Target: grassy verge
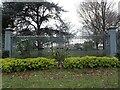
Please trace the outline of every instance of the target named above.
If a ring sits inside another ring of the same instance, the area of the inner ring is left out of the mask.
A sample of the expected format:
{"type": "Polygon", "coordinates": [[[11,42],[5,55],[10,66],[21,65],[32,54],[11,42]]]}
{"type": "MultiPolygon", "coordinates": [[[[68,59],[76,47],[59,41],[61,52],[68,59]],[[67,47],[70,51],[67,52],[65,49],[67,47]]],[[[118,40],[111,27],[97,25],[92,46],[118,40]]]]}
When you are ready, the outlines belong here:
{"type": "Polygon", "coordinates": [[[117,68],[99,68],[97,69],[64,69],[53,69],[37,71],[31,71],[21,72],[17,72],[6,74],[8,73],[3,73],[2,78],[2,87],[5,88],[117,88],[118,86],[118,72],[117,68]]]}

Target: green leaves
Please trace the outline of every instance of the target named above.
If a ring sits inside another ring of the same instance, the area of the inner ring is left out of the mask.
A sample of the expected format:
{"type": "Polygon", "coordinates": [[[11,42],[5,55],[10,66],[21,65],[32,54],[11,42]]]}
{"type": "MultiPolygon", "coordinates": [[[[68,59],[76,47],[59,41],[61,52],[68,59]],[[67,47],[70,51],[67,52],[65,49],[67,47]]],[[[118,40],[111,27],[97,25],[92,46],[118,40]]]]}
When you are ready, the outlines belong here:
{"type": "Polygon", "coordinates": [[[53,59],[49,59],[41,57],[37,57],[39,58],[32,58],[20,59],[10,58],[6,58],[1,60],[2,64],[2,71],[5,72],[13,72],[24,71],[28,70],[41,69],[47,69],[52,68],[56,66],[55,60],[53,59]]]}
{"type": "MultiPolygon", "coordinates": [[[[50,59],[42,57],[37,57],[39,58],[32,58],[20,59],[10,58],[0,59],[0,63],[3,63],[0,66],[1,69],[2,67],[2,71],[5,72],[16,72],[30,70],[44,69],[48,69],[53,68],[57,66],[57,63],[55,59],[50,59]]],[[[116,68],[120,68],[120,62],[117,58],[113,57],[114,58],[106,57],[99,57],[91,56],[87,56],[85,57],[75,57],[65,58],[64,62],[63,63],[63,67],[66,68],[76,68],[80,69],[85,68],[96,68],[101,67],[106,68],[110,67],[109,68],[115,67],[116,68]]]]}
{"type": "Polygon", "coordinates": [[[64,63],[63,67],[64,65],[64,68],[80,68],[78,69],[87,68],[92,68],[103,67],[107,68],[105,67],[120,67],[120,63],[117,58],[113,57],[114,58],[106,57],[99,57],[91,56],[88,56],[84,57],[73,57],[67,58],[65,59],[63,65],[64,63]]]}

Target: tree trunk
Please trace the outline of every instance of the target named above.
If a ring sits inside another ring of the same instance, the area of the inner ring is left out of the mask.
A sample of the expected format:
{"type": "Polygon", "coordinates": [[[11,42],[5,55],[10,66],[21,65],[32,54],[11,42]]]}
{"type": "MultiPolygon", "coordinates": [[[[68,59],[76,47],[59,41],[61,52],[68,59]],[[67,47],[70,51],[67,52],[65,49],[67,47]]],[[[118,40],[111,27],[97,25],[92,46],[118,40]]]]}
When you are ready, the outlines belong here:
{"type": "Polygon", "coordinates": [[[98,46],[99,43],[97,42],[95,42],[96,49],[98,50],[99,49],[98,46]]]}
{"type": "Polygon", "coordinates": [[[105,50],[105,41],[103,39],[103,50],[105,50]]]}
{"type": "Polygon", "coordinates": [[[43,48],[44,50],[43,45],[41,42],[42,41],[37,40],[37,46],[36,47],[38,51],[38,56],[42,56],[43,54],[43,48]]]}

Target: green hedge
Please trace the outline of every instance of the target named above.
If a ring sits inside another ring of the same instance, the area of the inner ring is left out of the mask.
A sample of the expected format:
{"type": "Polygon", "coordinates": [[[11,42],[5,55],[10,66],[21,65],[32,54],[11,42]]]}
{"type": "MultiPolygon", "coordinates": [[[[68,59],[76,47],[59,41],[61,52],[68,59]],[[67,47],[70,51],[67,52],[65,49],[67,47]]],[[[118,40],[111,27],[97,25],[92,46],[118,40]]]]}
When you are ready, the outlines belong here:
{"type": "Polygon", "coordinates": [[[80,68],[78,69],[87,68],[91,68],[106,67],[120,67],[120,62],[117,58],[113,57],[114,58],[106,57],[101,57],[91,56],[87,56],[85,57],[73,57],[67,58],[65,59],[63,64],[64,68],[80,68]]]}
{"type": "Polygon", "coordinates": [[[36,58],[31,58],[21,59],[9,58],[1,59],[0,62],[2,62],[2,65],[0,65],[2,67],[2,71],[5,72],[11,72],[24,71],[28,70],[41,69],[47,69],[55,67],[56,65],[55,59],[51,59],[40,57],[36,58]]]}
{"type": "MultiPolygon", "coordinates": [[[[57,64],[55,59],[51,59],[40,57],[36,58],[30,58],[22,59],[8,58],[0,59],[0,68],[2,68],[2,71],[5,72],[13,72],[24,71],[29,70],[44,69],[54,68],[58,65],[57,64]]],[[[70,57],[65,59],[63,63],[63,67],[66,68],[76,68],[80,69],[85,68],[91,68],[106,67],[111,67],[120,68],[120,62],[117,58],[113,57],[114,58],[106,57],[99,57],[91,56],[88,56],[84,57],[70,57]]]]}

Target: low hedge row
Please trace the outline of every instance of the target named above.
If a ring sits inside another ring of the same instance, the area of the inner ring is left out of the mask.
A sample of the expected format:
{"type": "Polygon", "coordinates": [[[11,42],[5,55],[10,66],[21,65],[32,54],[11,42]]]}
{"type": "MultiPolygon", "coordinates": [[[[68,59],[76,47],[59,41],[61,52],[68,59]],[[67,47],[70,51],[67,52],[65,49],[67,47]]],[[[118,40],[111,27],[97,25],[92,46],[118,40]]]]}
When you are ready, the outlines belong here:
{"type": "Polygon", "coordinates": [[[117,58],[113,57],[114,58],[106,57],[101,57],[91,56],[87,56],[85,57],[73,57],[67,58],[65,59],[63,64],[64,68],[80,68],[78,69],[87,68],[91,68],[106,67],[118,67],[116,68],[120,67],[120,62],[117,58]]]}
{"type": "MultiPolygon", "coordinates": [[[[3,72],[11,72],[24,71],[28,70],[41,69],[45,69],[54,68],[58,65],[57,64],[55,59],[51,59],[40,57],[36,58],[30,58],[22,59],[8,58],[0,59],[0,64],[1,62],[0,67],[1,67],[3,72]]],[[[65,59],[63,63],[63,67],[66,68],[76,68],[80,69],[85,68],[91,68],[106,67],[113,67],[120,68],[120,62],[117,58],[113,57],[114,58],[106,57],[99,57],[91,56],[88,56],[84,57],[70,57],[65,59]]]]}
{"type": "Polygon", "coordinates": [[[31,58],[21,59],[9,58],[1,59],[0,62],[2,62],[2,66],[1,67],[3,72],[11,72],[24,71],[28,70],[41,69],[47,69],[55,67],[56,65],[55,59],[51,59],[40,57],[36,58],[31,58]]]}

